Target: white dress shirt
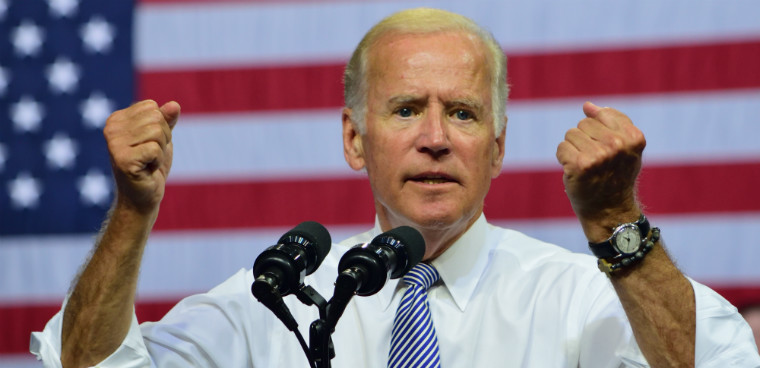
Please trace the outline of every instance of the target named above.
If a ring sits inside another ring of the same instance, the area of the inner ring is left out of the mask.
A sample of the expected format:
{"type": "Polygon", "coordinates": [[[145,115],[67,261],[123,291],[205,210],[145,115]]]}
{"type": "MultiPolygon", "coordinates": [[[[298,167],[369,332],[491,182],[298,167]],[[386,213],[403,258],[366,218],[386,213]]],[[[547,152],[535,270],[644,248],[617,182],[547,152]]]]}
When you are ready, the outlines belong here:
{"type": "MultiPolygon", "coordinates": [[[[431,263],[442,277],[429,291],[428,296],[433,320],[438,334],[443,367],[648,367],[637,346],[621,305],[608,279],[597,269],[595,257],[570,252],[557,246],[541,242],[515,231],[491,226],[482,215],[454,245],[431,263]]],[[[253,279],[251,270],[242,270],[206,294],[195,295],[182,300],[159,322],[138,324],[135,317],[129,333],[117,351],[97,366],[104,367],[309,367],[306,358],[295,336],[267,309],[252,297],[250,290],[253,279]]],[[[375,295],[364,297],[355,296],[338,322],[333,338],[336,356],[332,361],[332,367],[386,367],[393,319],[404,288],[397,280],[391,280],[375,295]]],[[[697,311],[696,363],[698,367],[760,367],[760,360],[749,327],[733,306],[707,287],[691,280],[696,295],[697,311]]],[[[305,280],[326,299],[332,296],[340,256],[353,245],[369,241],[381,232],[377,224],[374,229],[335,245],[319,269],[305,280]]],[[[48,324],[43,332],[33,333],[31,348],[49,367],[59,367],[61,319],[60,312],[48,324]]],[[[304,305],[293,296],[286,296],[285,300],[299,325],[299,329],[307,340],[309,324],[319,317],[317,307],[304,305]]]]}

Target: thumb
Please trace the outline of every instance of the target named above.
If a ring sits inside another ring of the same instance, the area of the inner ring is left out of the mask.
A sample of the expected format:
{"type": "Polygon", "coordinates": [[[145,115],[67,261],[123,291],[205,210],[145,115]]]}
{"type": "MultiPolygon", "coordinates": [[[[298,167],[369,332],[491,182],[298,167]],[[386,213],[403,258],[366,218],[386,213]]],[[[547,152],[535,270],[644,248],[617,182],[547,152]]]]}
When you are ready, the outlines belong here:
{"type": "Polygon", "coordinates": [[[179,104],[175,101],[171,101],[166,103],[162,106],[159,109],[163,115],[165,119],[169,125],[169,127],[173,129],[177,122],[179,117],[181,108],[179,104]]]}
{"type": "Polygon", "coordinates": [[[602,108],[596,105],[589,101],[588,101],[584,103],[583,107],[583,111],[586,116],[590,118],[595,118],[596,116],[602,108]]]}

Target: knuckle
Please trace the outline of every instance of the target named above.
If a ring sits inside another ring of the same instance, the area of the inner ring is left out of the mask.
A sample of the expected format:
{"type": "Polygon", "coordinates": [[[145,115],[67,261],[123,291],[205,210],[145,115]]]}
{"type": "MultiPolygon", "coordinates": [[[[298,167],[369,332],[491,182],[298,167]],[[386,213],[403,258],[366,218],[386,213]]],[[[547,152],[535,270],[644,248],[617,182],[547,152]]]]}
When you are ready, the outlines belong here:
{"type": "Polygon", "coordinates": [[[637,128],[633,127],[636,129],[633,129],[630,135],[631,135],[631,139],[637,149],[643,149],[646,145],[646,139],[642,131],[637,128]]]}
{"type": "Polygon", "coordinates": [[[607,140],[607,145],[610,151],[615,152],[625,149],[626,144],[624,139],[620,136],[616,134],[612,135],[611,134],[607,140]]]}
{"type": "Polygon", "coordinates": [[[147,112],[146,118],[147,118],[149,122],[154,122],[152,123],[164,121],[163,120],[163,116],[160,111],[156,108],[157,109],[152,109],[147,112]]]}
{"type": "Polygon", "coordinates": [[[151,138],[155,139],[163,136],[163,131],[161,127],[157,124],[153,123],[148,125],[143,128],[145,133],[151,138]]]}
{"type": "Polygon", "coordinates": [[[580,129],[576,127],[572,127],[574,128],[570,128],[565,134],[564,138],[565,140],[569,140],[573,138],[572,137],[578,134],[582,133],[580,129]]]}
{"type": "Polygon", "coordinates": [[[138,102],[133,105],[133,107],[140,109],[158,109],[158,106],[159,107],[157,102],[151,99],[147,99],[138,102]]]}
{"type": "Polygon", "coordinates": [[[597,120],[592,118],[587,117],[579,121],[578,126],[578,128],[582,130],[590,128],[591,126],[597,122],[597,120]]]}
{"type": "Polygon", "coordinates": [[[144,152],[141,152],[147,157],[145,158],[154,159],[162,155],[163,150],[157,142],[151,141],[152,142],[147,142],[140,146],[144,152]]]}

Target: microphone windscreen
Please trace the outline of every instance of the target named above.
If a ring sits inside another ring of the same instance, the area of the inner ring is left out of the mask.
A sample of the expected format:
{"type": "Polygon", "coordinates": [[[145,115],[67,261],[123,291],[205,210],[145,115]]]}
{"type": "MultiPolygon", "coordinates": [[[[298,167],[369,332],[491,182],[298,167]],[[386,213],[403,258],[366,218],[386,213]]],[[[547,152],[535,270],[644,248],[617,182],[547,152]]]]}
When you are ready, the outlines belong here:
{"type": "Polygon", "coordinates": [[[407,254],[408,260],[404,273],[408,272],[413,267],[422,260],[425,252],[425,242],[420,232],[413,228],[408,226],[401,226],[384,233],[387,235],[397,239],[407,246],[405,248],[407,254]]]}
{"type": "Polygon", "coordinates": [[[324,226],[317,222],[311,221],[307,221],[301,223],[294,228],[283,235],[277,242],[281,244],[287,241],[287,238],[291,236],[299,236],[308,240],[311,244],[316,252],[317,258],[316,263],[312,269],[316,269],[322,262],[331,248],[332,241],[329,232],[324,226]]]}

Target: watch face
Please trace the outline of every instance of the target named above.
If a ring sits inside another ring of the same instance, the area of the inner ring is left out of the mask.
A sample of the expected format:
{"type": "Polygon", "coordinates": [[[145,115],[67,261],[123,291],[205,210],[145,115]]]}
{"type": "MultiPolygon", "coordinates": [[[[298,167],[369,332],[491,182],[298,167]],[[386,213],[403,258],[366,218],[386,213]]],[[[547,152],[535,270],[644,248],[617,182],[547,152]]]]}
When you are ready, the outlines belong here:
{"type": "Polygon", "coordinates": [[[615,245],[621,253],[628,254],[635,253],[639,249],[641,241],[641,237],[638,229],[634,226],[625,226],[619,230],[615,237],[615,245]]]}

